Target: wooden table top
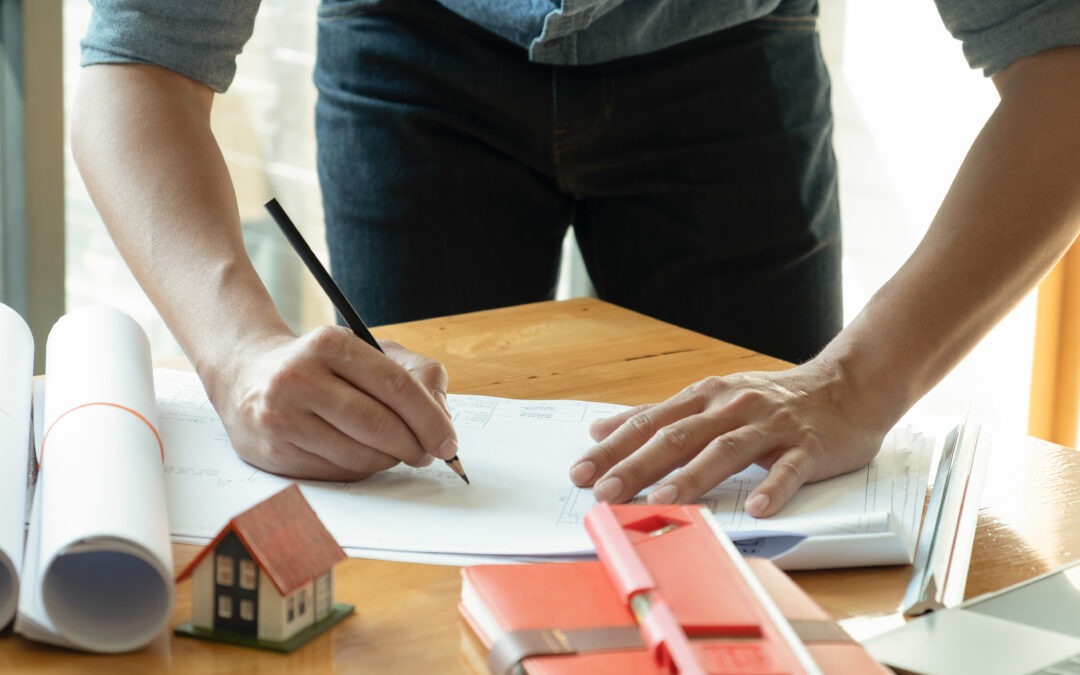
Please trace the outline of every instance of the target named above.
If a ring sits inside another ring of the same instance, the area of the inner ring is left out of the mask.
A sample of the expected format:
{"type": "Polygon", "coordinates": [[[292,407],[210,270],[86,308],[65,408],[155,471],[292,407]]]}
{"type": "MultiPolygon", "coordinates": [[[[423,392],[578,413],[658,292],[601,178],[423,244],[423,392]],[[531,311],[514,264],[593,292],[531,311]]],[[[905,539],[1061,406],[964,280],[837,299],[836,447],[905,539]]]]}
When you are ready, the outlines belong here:
{"type": "MultiPolygon", "coordinates": [[[[661,400],[705,376],[749,370],[778,370],[785,363],[588,298],[523,306],[381,327],[373,331],[378,337],[394,339],[447,365],[451,392],[529,399],[576,399],[632,404],[661,400]]],[[[332,671],[374,673],[466,673],[459,656],[460,627],[456,607],[460,591],[459,568],[350,558],[336,568],[336,598],[356,605],[356,614],[290,656],[165,635],[143,650],[125,655],[89,655],[32,643],[8,632],[0,637],[0,672],[82,673],[88,670],[133,673],[319,673],[332,671]]],[[[1073,450],[1026,437],[995,438],[967,585],[968,597],[1008,586],[1080,556],[1080,512],[1068,509],[1080,495],[1080,458],[1073,450]]],[[[900,623],[897,610],[910,570],[909,566],[794,573],[792,577],[855,636],[864,638],[900,623]]],[[[179,584],[173,624],[190,618],[190,581],[179,584]]],[[[175,568],[182,569],[199,548],[176,544],[175,568]]]]}

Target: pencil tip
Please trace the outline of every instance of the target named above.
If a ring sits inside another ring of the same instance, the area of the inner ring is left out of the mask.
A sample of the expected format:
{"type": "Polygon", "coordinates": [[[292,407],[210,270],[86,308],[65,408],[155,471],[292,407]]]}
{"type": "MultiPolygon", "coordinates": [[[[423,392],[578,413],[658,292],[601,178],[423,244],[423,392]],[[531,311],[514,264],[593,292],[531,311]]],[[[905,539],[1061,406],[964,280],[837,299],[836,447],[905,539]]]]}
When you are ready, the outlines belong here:
{"type": "Polygon", "coordinates": [[[444,460],[446,464],[452,468],[456,474],[462,478],[466,484],[471,484],[471,483],[465,472],[457,455],[447,460],[444,460]]]}

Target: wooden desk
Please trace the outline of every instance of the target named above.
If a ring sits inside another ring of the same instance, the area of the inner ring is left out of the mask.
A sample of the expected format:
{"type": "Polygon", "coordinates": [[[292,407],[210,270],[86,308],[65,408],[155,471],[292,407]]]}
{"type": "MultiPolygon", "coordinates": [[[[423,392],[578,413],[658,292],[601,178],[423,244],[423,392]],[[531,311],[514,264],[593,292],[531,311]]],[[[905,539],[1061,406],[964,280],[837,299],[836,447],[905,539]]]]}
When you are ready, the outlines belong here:
{"type": "MultiPolygon", "coordinates": [[[[441,360],[450,372],[450,391],[520,398],[568,398],[632,404],[660,400],[708,374],[784,368],[784,363],[590,299],[533,305],[383,327],[373,332],[441,360]]],[[[286,656],[165,635],[144,651],[120,656],[85,655],[37,645],[8,634],[0,638],[0,672],[81,673],[91,669],[112,672],[242,673],[356,672],[371,673],[464,673],[458,658],[459,625],[456,610],[459,591],[458,568],[353,559],[338,567],[337,596],[356,605],[357,614],[293,655],[286,656]]],[[[991,464],[968,583],[969,596],[1020,581],[1080,555],[1080,510],[1069,510],[1080,498],[1080,459],[1073,450],[1027,438],[997,440],[991,464]]],[[[871,635],[899,622],[896,612],[910,568],[893,567],[797,573],[794,578],[855,635],[871,635]]],[[[191,610],[188,583],[179,585],[174,623],[187,619],[191,610]]],[[[196,554],[197,546],[175,545],[176,565],[179,570],[196,554]]]]}

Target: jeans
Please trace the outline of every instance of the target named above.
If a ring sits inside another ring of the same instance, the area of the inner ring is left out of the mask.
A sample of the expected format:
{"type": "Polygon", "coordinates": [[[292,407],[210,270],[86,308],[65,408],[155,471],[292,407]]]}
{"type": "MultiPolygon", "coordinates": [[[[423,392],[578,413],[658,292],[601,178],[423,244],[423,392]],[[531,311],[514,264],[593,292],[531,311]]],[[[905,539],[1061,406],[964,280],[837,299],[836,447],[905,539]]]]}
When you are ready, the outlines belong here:
{"type": "Polygon", "coordinates": [[[316,71],[318,163],[333,274],[362,317],[376,325],[551,299],[555,291],[563,238],[571,224],[598,298],[678,325],[796,363],[812,356],[841,328],[840,229],[829,82],[811,15],[766,18],[661,51],[598,65],[566,67],[530,63],[523,50],[427,0],[353,0],[320,7],[316,71]]]}

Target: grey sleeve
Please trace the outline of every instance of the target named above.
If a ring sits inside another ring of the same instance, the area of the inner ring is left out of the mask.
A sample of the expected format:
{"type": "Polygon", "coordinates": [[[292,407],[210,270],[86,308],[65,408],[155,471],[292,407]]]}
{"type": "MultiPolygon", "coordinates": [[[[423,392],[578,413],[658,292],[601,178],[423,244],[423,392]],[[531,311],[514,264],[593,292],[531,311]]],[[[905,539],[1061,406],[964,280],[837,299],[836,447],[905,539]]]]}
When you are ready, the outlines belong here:
{"type": "Polygon", "coordinates": [[[88,29],[81,43],[81,62],[83,66],[107,63],[142,63],[162,66],[203,83],[220,93],[229,87],[235,74],[236,58],[252,33],[260,0],[90,0],[93,9],[88,29]]]}
{"type": "Polygon", "coordinates": [[[1080,0],[936,0],[939,12],[948,30],[963,43],[964,54],[972,68],[981,69],[987,77],[992,76],[1016,60],[1049,48],[1071,45],[1080,45],[1080,0]]]}

